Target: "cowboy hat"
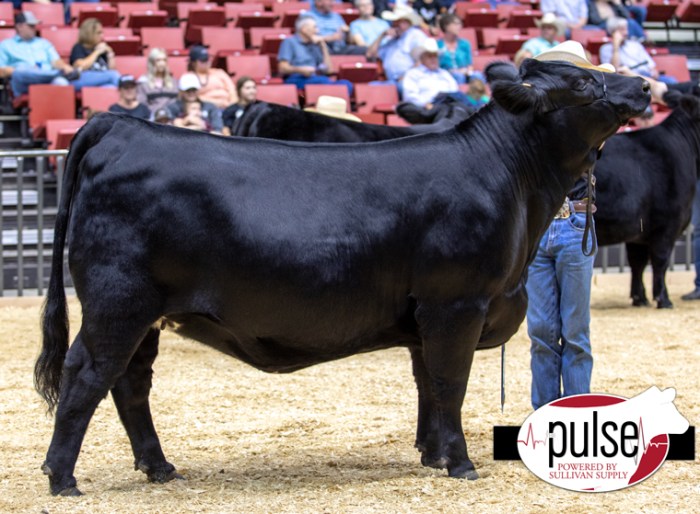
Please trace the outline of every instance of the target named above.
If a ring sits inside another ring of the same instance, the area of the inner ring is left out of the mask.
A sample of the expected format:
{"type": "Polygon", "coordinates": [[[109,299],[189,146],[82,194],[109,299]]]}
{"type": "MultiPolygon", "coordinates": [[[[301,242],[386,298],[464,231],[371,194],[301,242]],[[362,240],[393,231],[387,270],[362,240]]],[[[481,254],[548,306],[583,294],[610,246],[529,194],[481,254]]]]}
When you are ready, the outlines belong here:
{"type": "Polygon", "coordinates": [[[549,13],[544,14],[542,18],[538,20],[535,20],[535,24],[539,27],[546,26],[553,26],[557,31],[557,35],[560,36],[564,35],[565,31],[565,26],[564,22],[560,19],[553,13],[549,11],[549,13]]]}
{"type": "Polygon", "coordinates": [[[591,63],[586,56],[583,46],[578,41],[569,40],[558,45],[549,50],[543,52],[534,57],[535,60],[542,61],[566,61],[579,67],[607,73],[614,73],[616,70],[612,64],[601,64],[599,67],[591,63]]]}
{"type": "Polygon", "coordinates": [[[319,114],[350,121],[361,122],[362,120],[358,117],[348,113],[347,110],[347,101],[341,98],[323,95],[318,98],[315,108],[305,108],[304,110],[308,112],[313,112],[319,114]]]}
{"type": "Polygon", "coordinates": [[[403,19],[410,21],[412,25],[416,26],[421,24],[422,19],[411,7],[404,5],[397,5],[393,11],[383,11],[380,16],[385,20],[391,22],[403,19]]]}
{"type": "Polygon", "coordinates": [[[424,53],[439,54],[439,49],[437,41],[433,38],[426,38],[423,42],[419,44],[411,50],[411,55],[414,61],[418,61],[424,53]]]}

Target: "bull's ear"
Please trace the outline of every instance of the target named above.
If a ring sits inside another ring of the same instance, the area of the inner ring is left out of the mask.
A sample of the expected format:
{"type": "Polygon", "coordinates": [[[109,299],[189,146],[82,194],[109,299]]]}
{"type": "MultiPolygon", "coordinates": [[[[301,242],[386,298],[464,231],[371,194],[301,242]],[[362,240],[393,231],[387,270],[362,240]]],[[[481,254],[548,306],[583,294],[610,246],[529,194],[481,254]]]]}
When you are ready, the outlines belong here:
{"type": "Polygon", "coordinates": [[[484,71],[487,81],[490,83],[494,82],[498,80],[503,80],[515,82],[520,80],[518,73],[518,69],[512,64],[508,62],[493,62],[488,64],[484,71]]]}
{"type": "Polygon", "coordinates": [[[492,95],[494,101],[506,110],[514,114],[517,114],[529,109],[542,110],[543,93],[536,87],[529,83],[518,81],[517,82],[502,80],[498,80],[491,83],[492,95]]]}

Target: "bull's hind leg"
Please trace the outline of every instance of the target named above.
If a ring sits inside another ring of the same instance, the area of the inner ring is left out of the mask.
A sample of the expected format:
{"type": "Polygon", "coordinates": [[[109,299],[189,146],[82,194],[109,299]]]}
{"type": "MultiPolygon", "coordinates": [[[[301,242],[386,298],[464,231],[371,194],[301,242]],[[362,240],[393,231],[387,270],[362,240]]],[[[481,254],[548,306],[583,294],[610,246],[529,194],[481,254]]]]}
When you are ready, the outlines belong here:
{"type": "Polygon", "coordinates": [[[80,495],[74,476],[74,469],[87,428],[97,406],[126,370],[132,356],[143,339],[150,323],[137,324],[134,318],[106,319],[92,320],[84,313],[83,325],[74,342],[69,349],[65,360],[53,437],[42,469],[49,477],[51,493],[55,495],[80,495]]]}
{"type": "Polygon", "coordinates": [[[672,308],[673,304],[669,298],[665,280],[666,273],[670,264],[672,251],[674,244],[675,238],[668,242],[662,240],[658,241],[650,249],[650,256],[652,271],[652,289],[653,297],[656,302],[659,309],[666,308],[672,308]]]}
{"type": "Polygon", "coordinates": [[[633,301],[633,306],[648,306],[649,304],[643,282],[643,272],[649,259],[649,255],[648,246],[639,244],[627,243],[626,246],[628,260],[631,270],[631,290],[630,295],[633,301]]]}
{"type": "Polygon", "coordinates": [[[469,458],[461,420],[461,408],[463,403],[472,362],[485,319],[485,313],[482,307],[461,301],[439,304],[420,302],[416,314],[423,343],[423,361],[434,400],[434,404],[437,421],[437,437],[430,436],[425,440],[426,448],[423,454],[431,462],[445,463],[450,477],[474,479],[478,477],[473,464],[469,458]]]}
{"type": "Polygon", "coordinates": [[[415,446],[421,453],[421,461],[423,465],[436,468],[446,468],[446,456],[430,453],[439,450],[439,419],[434,397],[431,387],[431,381],[424,362],[422,350],[417,348],[410,349],[414,377],[418,391],[418,415],[415,446]]]}
{"type": "Polygon", "coordinates": [[[130,440],[135,459],[135,469],[140,470],[147,474],[149,481],[163,483],[176,478],[182,478],[176,471],[174,466],[166,461],[162,448],[154,427],[150,410],[149,397],[152,381],[152,366],[157,356],[160,331],[156,329],[150,329],[134,354],[125,373],[117,381],[111,392],[121,420],[126,430],[130,440]]]}

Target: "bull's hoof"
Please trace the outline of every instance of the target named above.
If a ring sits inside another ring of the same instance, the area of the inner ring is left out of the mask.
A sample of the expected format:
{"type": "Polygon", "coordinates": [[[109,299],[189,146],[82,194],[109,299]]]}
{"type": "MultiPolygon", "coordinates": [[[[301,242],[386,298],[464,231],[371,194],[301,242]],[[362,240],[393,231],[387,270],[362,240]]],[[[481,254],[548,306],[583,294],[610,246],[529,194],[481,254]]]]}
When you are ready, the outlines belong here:
{"type": "Polygon", "coordinates": [[[633,298],[632,306],[639,307],[649,306],[649,302],[647,298],[643,297],[644,298],[634,297],[633,298]]]}
{"type": "Polygon", "coordinates": [[[147,473],[148,480],[152,483],[158,483],[162,484],[174,480],[185,480],[185,478],[174,469],[170,470],[162,470],[156,471],[152,473],[147,473]]]}
{"type": "Polygon", "coordinates": [[[657,300],[657,308],[660,309],[669,309],[673,308],[673,303],[669,300],[657,300]]]}
{"type": "Polygon", "coordinates": [[[479,476],[472,463],[468,462],[465,464],[448,470],[449,477],[454,478],[464,479],[471,480],[475,480],[479,478],[479,476]]]}
{"type": "Polygon", "coordinates": [[[421,464],[426,467],[430,467],[436,469],[447,469],[448,459],[445,457],[440,457],[430,456],[423,453],[421,457],[421,464]]]}
{"type": "Polygon", "coordinates": [[[84,494],[76,487],[69,487],[64,489],[63,489],[57,493],[54,493],[55,497],[56,495],[60,496],[69,497],[81,496],[84,494]]]}

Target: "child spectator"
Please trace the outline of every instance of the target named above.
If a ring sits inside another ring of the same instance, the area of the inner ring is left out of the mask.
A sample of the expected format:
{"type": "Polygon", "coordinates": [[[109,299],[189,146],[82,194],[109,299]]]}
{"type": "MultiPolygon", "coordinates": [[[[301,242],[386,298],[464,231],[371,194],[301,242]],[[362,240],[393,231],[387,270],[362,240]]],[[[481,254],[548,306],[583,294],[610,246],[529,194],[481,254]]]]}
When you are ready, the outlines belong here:
{"type": "Polygon", "coordinates": [[[257,96],[257,84],[253,78],[247,76],[243,76],[237,81],[236,86],[239,101],[224,110],[222,115],[223,121],[223,135],[231,136],[233,125],[238,118],[242,116],[248,106],[256,102],[257,96]]]}
{"type": "Polygon", "coordinates": [[[117,114],[124,114],[141,119],[148,120],[151,118],[151,113],[147,106],[137,101],[137,86],[136,79],[131,75],[123,75],[119,80],[118,86],[119,96],[119,100],[114,104],[109,107],[109,112],[117,114]]]}

